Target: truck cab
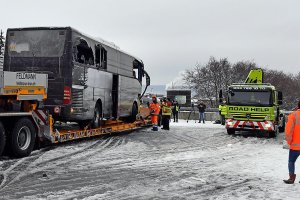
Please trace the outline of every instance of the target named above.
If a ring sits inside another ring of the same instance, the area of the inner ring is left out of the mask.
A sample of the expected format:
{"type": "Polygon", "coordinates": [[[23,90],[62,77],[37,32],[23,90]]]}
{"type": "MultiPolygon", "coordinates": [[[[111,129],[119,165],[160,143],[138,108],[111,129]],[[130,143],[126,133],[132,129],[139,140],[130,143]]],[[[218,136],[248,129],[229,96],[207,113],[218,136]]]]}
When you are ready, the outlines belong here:
{"type": "MultiPolygon", "coordinates": [[[[255,73],[256,79],[251,78],[251,71],[249,74],[245,82],[246,83],[241,83],[233,84],[229,86],[226,92],[226,113],[224,113],[225,117],[225,126],[229,135],[233,134],[237,131],[244,130],[248,130],[267,133],[271,137],[275,137],[279,131],[283,131],[284,129],[283,115],[280,112],[279,106],[282,104],[282,93],[276,90],[274,86],[268,83],[262,83],[262,70],[261,73],[261,77],[255,73]],[[254,84],[252,80],[256,80],[254,84]],[[251,82],[246,81],[251,79],[251,82]]],[[[222,95],[220,93],[220,98],[222,95]]]]}

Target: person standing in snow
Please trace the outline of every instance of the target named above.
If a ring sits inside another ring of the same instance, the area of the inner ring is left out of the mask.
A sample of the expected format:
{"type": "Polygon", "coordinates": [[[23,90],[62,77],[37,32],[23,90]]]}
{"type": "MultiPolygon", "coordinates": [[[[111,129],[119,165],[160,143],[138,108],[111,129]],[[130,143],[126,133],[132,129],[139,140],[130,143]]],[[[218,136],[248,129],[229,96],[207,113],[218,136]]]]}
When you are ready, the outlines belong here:
{"type": "Polygon", "coordinates": [[[173,101],[172,112],[174,120],[173,122],[178,122],[178,113],[180,108],[178,102],[175,100],[173,101]]]}
{"type": "Polygon", "coordinates": [[[162,104],[161,108],[162,112],[162,122],[163,128],[161,129],[169,130],[170,117],[172,112],[171,107],[171,102],[166,98],[164,98],[162,104]]]}
{"type": "Polygon", "coordinates": [[[202,120],[204,124],[205,122],[205,112],[206,106],[202,101],[198,104],[197,108],[199,109],[199,122],[197,123],[201,123],[202,120]]]}
{"type": "Polygon", "coordinates": [[[152,102],[149,106],[151,117],[152,124],[153,126],[152,130],[154,131],[158,131],[158,117],[160,110],[160,106],[158,102],[157,103],[157,99],[156,96],[152,96],[152,102]]]}
{"type": "Polygon", "coordinates": [[[290,150],[289,151],[288,167],[289,173],[289,179],[285,180],[282,181],[287,184],[293,184],[296,178],[295,169],[295,163],[300,154],[300,100],[298,103],[298,109],[290,114],[288,117],[288,120],[285,128],[286,140],[290,150]]]}
{"type": "MultiPolygon", "coordinates": [[[[158,116],[158,127],[161,127],[162,123],[162,110],[161,108],[158,116]]],[[[162,106],[163,101],[161,97],[160,99],[160,109],[162,106]]]]}

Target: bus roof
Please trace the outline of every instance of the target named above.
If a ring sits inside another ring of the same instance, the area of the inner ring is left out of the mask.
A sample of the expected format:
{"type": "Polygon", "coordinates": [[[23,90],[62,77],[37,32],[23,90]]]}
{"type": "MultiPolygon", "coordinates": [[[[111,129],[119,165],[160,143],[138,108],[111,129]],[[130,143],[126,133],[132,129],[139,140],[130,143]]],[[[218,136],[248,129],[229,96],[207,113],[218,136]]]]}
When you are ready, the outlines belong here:
{"type": "Polygon", "coordinates": [[[69,26],[70,27],[32,27],[14,28],[8,28],[7,31],[14,31],[31,30],[64,30],[69,29],[73,31],[75,31],[80,34],[93,40],[103,44],[111,48],[128,55],[134,58],[139,61],[139,62],[143,64],[142,60],[139,58],[130,54],[127,52],[120,49],[120,47],[119,47],[112,42],[109,42],[99,37],[94,37],[77,30],[78,29],[73,28],[69,26]]]}

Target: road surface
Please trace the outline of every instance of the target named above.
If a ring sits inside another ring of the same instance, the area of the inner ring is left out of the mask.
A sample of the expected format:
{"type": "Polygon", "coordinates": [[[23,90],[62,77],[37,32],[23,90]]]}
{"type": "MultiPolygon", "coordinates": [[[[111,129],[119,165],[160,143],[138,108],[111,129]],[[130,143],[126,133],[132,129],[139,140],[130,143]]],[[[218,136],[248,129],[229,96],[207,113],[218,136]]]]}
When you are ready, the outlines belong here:
{"type": "MultiPolygon", "coordinates": [[[[129,199],[263,199],[300,199],[300,184],[288,185],[283,184],[282,179],[287,178],[287,161],[288,151],[282,148],[282,135],[275,139],[259,138],[254,135],[246,133],[234,136],[228,136],[223,126],[211,123],[201,124],[191,122],[181,121],[177,123],[170,123],[171,131],[162,130],[153,133],[150,128],[139,130],[134,132],[96,138],[47,147],[33,152],[31,156],[22,159],[0,158],[0,199],[129,199]]],[[[300,166],[296,164],[296,170],[300,171],[300,166]]]]}

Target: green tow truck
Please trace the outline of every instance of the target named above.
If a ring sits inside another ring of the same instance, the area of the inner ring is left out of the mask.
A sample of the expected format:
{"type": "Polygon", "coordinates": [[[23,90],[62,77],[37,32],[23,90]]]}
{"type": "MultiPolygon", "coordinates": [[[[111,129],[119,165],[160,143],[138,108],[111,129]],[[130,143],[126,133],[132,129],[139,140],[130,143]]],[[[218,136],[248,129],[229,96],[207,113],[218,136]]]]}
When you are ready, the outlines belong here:
{"type": "MultiPolygon", "coordinates": [[[[282,92],[276,90],[274,86],[268,83],[263,83],[263,69],[255,69],[250,71],[248,76],[244,83],[235,83],[229,86],[226,92],[226,103],[222,113],[225,117],[225,127],[229,135],[235,134],[236,131],[248,130],[255,131],[260,134],[265,135],[265,132],[268,137],[276,137],[279,132],[284,132],[285,124],[284,115],[280,111],[280,105],[282,105],[282,92]]],[[[221,90],[219,95],[220,103],[225,101],[225,99],[221,90]]]]}

